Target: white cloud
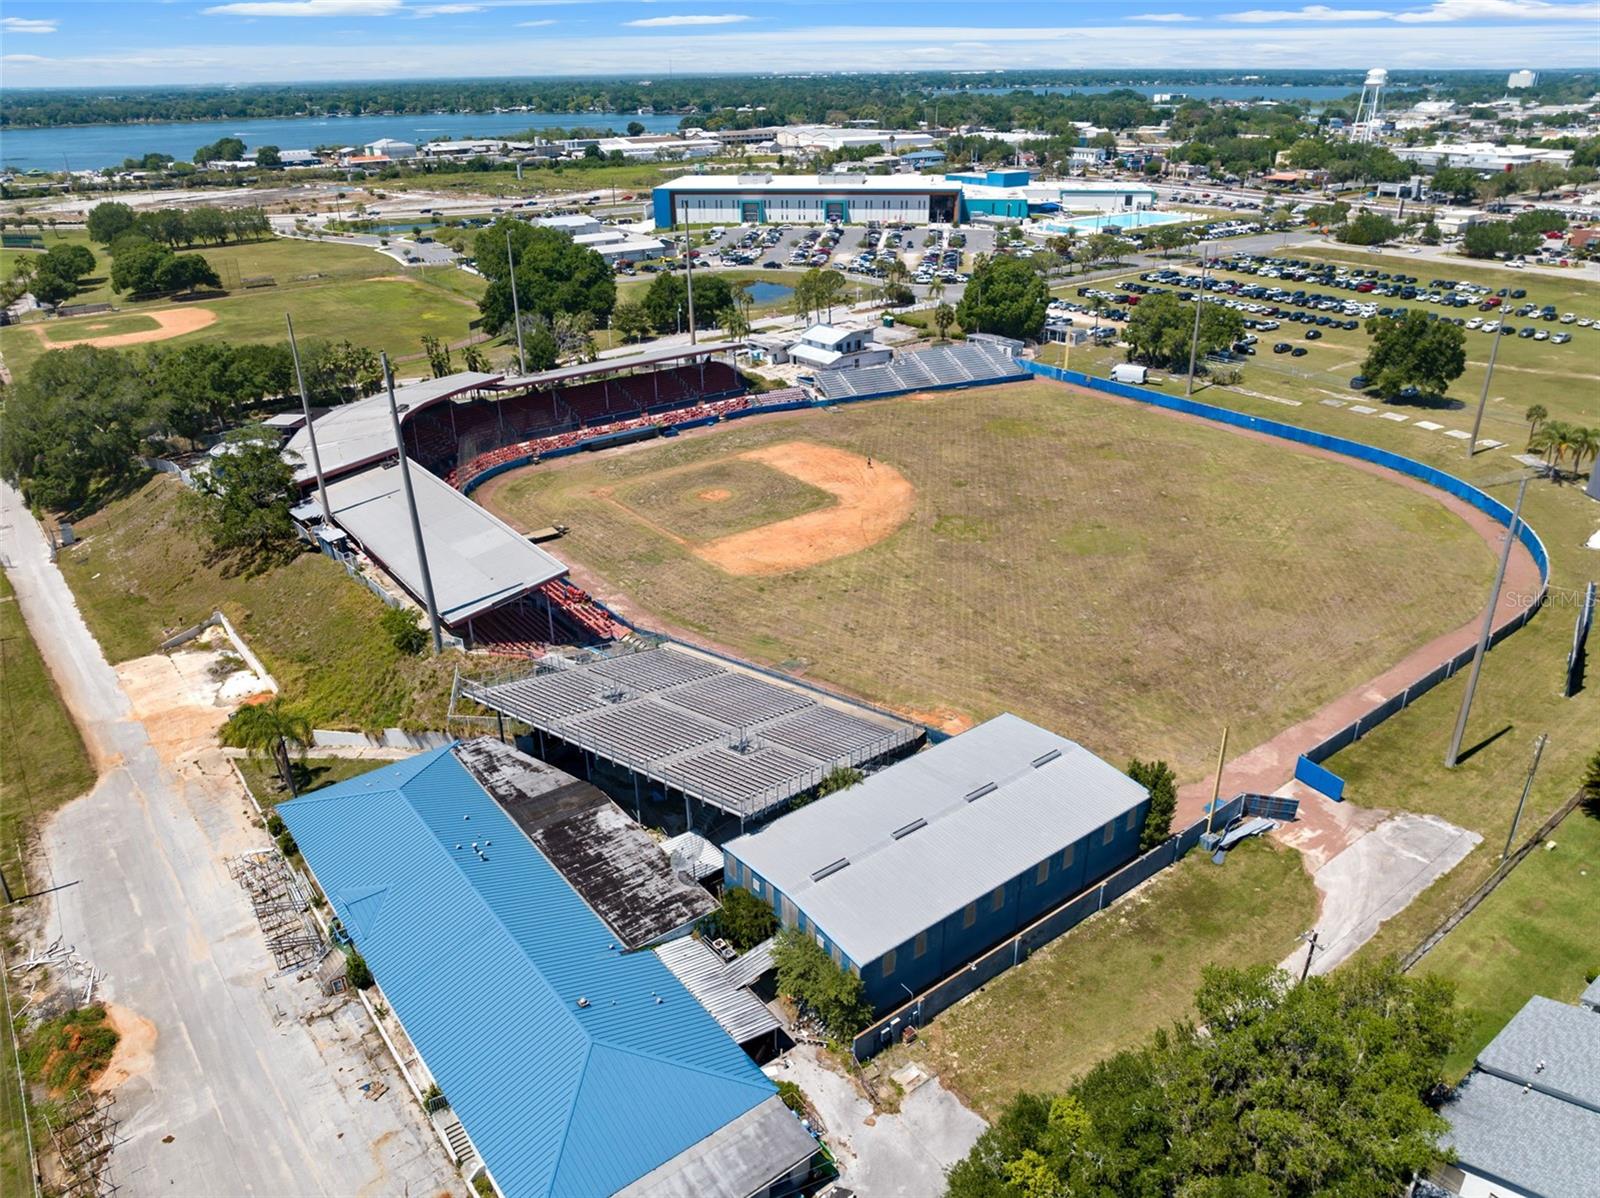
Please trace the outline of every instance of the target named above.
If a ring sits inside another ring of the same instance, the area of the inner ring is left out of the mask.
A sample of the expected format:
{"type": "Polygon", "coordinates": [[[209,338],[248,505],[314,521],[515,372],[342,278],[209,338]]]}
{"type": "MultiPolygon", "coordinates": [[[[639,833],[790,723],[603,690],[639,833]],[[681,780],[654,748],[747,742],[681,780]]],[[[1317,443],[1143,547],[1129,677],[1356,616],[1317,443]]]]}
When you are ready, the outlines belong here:
{"type": "Polygon", "coordinates": [[[441,15],[459,15],[484,12],[484,5],[472,3],[445,3],[420,6],[410,10],[417,18],[423,18],[441,15]]]}
{"type": "Polygon", "coordinates": [[[668,16],[639,19],[623,23],[627,26],[641,28],[697,26],[715,26],[733,24],[750,20],[750,16],[737,14],[705,15],[681,14],[668,16]]]}
{"type": "Polygon", "coordinates": [[[1591,21],[1600,19],[1600,3],[1550,3],[1545,0],[1435,0],[1426,10],[1397,13],[1393,19],[1403,23],[1438,23],[1472,19],[1553,20],[1591,21]]]}
{"type": "Polygon", "coordinates": [[[1323,5],[1309,5],[1295,10],[1248,10],[1225,15],[1223,19],[1232,22],[1255,24],[1295,22],[1348,22],[1381,20],[1389,18],[1392,14],[1385,10],[1364,10],[1336,9],[1323,5]]]}
{"type": "Polygon", "coordinates": [[[58,23],[56,19],[33,19],[12,17],[0,18],[0,29],[12,34],[50,34],[56,32],[58,23]]]}
{"type": "Polygon", "coordinates": [[[1179,23],[1196,22],[1200,18],[1184,13],[1171,12],[1167,13],[1158,13],[1134,15],[1125,19],[1132,21],[1163,23],[1179,23]]]}
{"type": "Polygon", "coordinates": [[[243,0],[238,2],[212,6],[201,11],[208,15],[228,15],[254,17],[368,17],[388,15],[403,10],[402,0],[243,0]]]}
{"type": "Polygon", "coordinates": [[[519,22],[517,27],[524,28],[536,28],[552,26],[558,23],[555,19],[542,19],[519,22]]]}
{"type": "Polygon", "coordinates": [[[16,64],[35,64],[53,61],[46,57],[32,54],[7,54],[0,57],[0,62],[16,64]]]}

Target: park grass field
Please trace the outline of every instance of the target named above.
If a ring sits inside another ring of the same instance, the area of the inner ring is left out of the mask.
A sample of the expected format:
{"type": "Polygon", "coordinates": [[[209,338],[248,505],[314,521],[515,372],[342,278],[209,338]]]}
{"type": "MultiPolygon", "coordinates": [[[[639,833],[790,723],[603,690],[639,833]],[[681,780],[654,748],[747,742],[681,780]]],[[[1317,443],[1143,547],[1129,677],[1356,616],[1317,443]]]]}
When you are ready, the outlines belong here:
{"type": "MultiPolygon", "coordinates": [[[[5,730],[5,746],[0,752],[0,865],[14,891],[21,893],[28,889],[17,858],[17,846],[56,808],[90,789],[96,778],[80,733],[68,711],[28,629],[8,578],[0,571],[0,724],[5,730]]],[[[13,1027],[8,1019],[0,1036],[0,1194],[31,1193],[30,1169],[24,1126],[24,1108],[14,1065],[13,1027]]],[[[0,935],[10,921],[0,913],[0,935]]],[[[8,957],[13,946],[6,934],[8,957]]],[[[19,1001],[13,990],[13,1007],[19,1001]]]]}
{"type": "MultiPolygon", "coordinates": [[[[1452,1077],[1464,1075],[1479,1052],[1529,998],[1536,994],[1564,1002],[1575,1002],[1586,986],[1586,972],[1600,970],[1600,945],[1594,937],[1595,912],[1600,909],[1600,821],[1580,808],[1568,816],[1548,839],[1553,849],[1535,849],[1511,875],[1422,961],[1418,971],[1452,980],[1471,1024],[1447,1066],[1452,1077]]],[[[1504,837],[1492,849],[1497,855],[1504,837]]]]}
{"type": "Polygon", "coordinates": [[[1062,732],[1116,762],[1134,755],[1165,757],[1185,780],[1204,776],[1220,726],[1231,723],[1237,745],[1258,743],[1477,611],[1493,566],[1487,545],[1430,497],[1336,462],[1045,383],[1027,383],[770,418],[613,454],[532,468],[492,482],[480,497],[521,527],[568,523],[562,555],[648,625],[657,622],[909,712],[979,721],[1007,709],[1062,732]],[[861,551],[788,573],[734,578],[595,492],[637,485],[664,471],[723,462],[743,452],[806,441],[866,456],[900,472],[916,491],[911,516],[893,534],[861,551]]]}
{"type": "Polygon", "coordinates": [[[1293,850],[1259,839],[1237,848],[1219,868],[1200,850],[1050,944],[934,1019],[915,1047],[895,1050],[889,1067],[898,1067],[900,1054],[922,1061],[980,1114],[992,1121],[1018,1092],[1059,1092],[1099,1061],[1142,1042],[1154,1031],[1193,1015],[1192,1000],[1205,965],[1276,965],[1294,950],[1296,937],[1315,918],[1316,892],[1293,850]]]}
{"type": "Polygon", "coordinates": [[[79,339],[149,331],[160,327],[159,322],[146,313],[131,313],[107,316],[80,318],[76,320],[65,320],[38,326],[45,340],[51,343],[75,341],[79,339]]]}
{"type": "Polygon", "coordinates": [[[317,727],[380,730],[393,726],[432,729],[443,728],[454,659],[401,656],[378,623],[384,606],[332,561],[312,552],[256,575],[237,574],[214,562],[184,522],[178,504],[182,484],[160,474],[133,495],[113,502],[75,526],[81,543],[61,555],[60,565],[89,627],[113,664],[155,652],[161,639],[219,609],[229,616],[281,685],[285,699],[317,727]]]}

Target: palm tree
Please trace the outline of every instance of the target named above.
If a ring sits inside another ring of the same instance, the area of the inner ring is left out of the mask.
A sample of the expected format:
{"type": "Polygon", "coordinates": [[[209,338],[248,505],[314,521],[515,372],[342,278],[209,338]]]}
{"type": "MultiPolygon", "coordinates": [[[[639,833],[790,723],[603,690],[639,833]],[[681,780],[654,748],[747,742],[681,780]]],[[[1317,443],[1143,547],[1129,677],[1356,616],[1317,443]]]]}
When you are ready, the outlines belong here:
{"type": "Polygon", "coordinates": [[[245,706],[234,713],[220,731],[220,740],[226,746],[245,749],[253,756],[272,758],[290,795],[296,794],[291,767],[291,750],[296,758],[303,758],[310,744],[312,735],[309,721],[303,716],[284,707],[281,698],[274,698],[268,703],[245,706]]]}
{"type": "Polygon", "coordinates": [[[1573,457],[1573,466],[1575,473],[1581,474],[1584,458],[1594,459],[1600,456],[1600,428],[1581,426],[1572,428],[1568,447],[1573,457]]]}
{"type": "Polygon", "coordinates": [[[930,280],[927,286],[927,293],[928,299],[937,305],[942,299],[945,289],[944,279],[935,274],[930,280]]]}
{"type": "Polygon", "coordinates": [[[1529,448],[1538,452],[1544,457],[1553,481],[1560,482],[1560,463],[1570,446],[1573,430],[1561,421],[1547,421],[1541,425],[1530,441],[1529,448]]]}
{"type": "Polygon", "coordinates": [[[955,311],[948,303],[940,302],[932,313],[932,319],[941,340],[947,339],[948,330],[955,320],[955,311]]]}
{"type": "Polygon", "coordinates": [[[1524,417],[1530,425],[1529,439],[1530,443],[1540,424],[1549,418],[1547,408],[1539,404],[1534,404],[1527,409],[1524,417]]]}
{"type": "Polygon", "coordinates": [[[751,328],[749,318],[739,306],[731,306],[719,314],[719,323],[727,337],[733,340],[742,340],[749,335],[751,328]]]}

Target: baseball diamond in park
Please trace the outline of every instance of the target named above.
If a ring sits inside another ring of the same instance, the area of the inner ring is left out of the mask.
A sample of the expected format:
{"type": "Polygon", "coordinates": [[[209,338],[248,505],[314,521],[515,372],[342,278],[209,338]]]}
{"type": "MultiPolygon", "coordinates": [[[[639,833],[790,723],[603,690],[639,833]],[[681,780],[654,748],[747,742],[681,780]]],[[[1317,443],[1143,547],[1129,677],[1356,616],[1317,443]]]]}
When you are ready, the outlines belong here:
{"type": "Polygon", "coordinates": [[[1005,711],[1062,731],[1109,760],[1162,756],[1186,779],[1204,776],[1218,727],[1229,723],[1239,744],[1257,744],[1478,614],[1495,562],[1490,546],[1449,497],[1319,451],[1040,381],[741,419],[615,453],[551,460],[492,478],[474,497],[519,529],[566,525],[560,552],[578,582],[641,625],[701,641],[955,731],[1005,711]]]}

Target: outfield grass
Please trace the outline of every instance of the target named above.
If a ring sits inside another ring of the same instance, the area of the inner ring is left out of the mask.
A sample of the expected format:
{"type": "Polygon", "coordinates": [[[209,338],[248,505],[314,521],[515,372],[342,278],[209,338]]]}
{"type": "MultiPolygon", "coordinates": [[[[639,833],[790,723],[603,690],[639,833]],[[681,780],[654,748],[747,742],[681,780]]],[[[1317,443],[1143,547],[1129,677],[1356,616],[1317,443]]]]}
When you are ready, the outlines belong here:
{"type": "Polygon", "coordinates": [[[617,455],[548,464],[513,475],[489,493],[492,503],[524,527],[568,523],[562,555],[601,576],[601,592],[759,661],[783,664],[904,710],[925,713],[951,709],[975,721],[1009,710],[1063,732],[1116,762],[1133,755],[1165,757],[1185,780],[1204,776],[1221,724],[1231,724],[1238,744],[1256,744],[1377,672],[1411,649],[1473,617],[1492,570],[1491,552],[1462,522],[1429,497],[1340,464],[1170,416],[1037,383],[794,414],[676,439],[617,455]],[[837,446],[895,467],[916,487],[915,512],[897,532],[869,548],[799,572],[732,578],[594,492],[636,485],[667,469],[714,464],[749,449],[797,439],[837,446]]]}
{"type": "MultiPolygon", "coordinates": [[[[55,808],[90,789],[96,777],[81,737],[30,634],[7,576],[0,570],[0,725],[5,731],[5,746],[0,751],[0,865],[14,891],[24,892],[27,880],[16,861],[17,845],[55,808]]],[[[31,1193],[22,1098],[17,1088],[12,1024],[5,1022],[0,1038],[0,1194],[31,1193]]],[[[0,912],[0,931],[8,921],[0,912]]]]}
{"type": "Polygon", "coordinates": [[[1275,965],[1294,950],[1296,937],[1313,920],[1317,896],[1295,852],[1263,839],[1238,847],[1220,868],[1199,850],[936,1018],[909,1055],[920,1056],[977,1112],[992,1121],[1017,1092],[1060,1092],[1093,1065],[1120,1050],[1136,1046],[1157,1029],[1192,1016],[1192,1000],[1204,965],[1275,965]]]}
{"type": "Polygon", "coordinates": [[[377,623],[384,606],[329,559],[310,552],[258,576],[233,575],[207,560],[207,551],[184,525],[176,507],[182,484],[159,475],[133,496],[115,502],[75,526],[82,543],[61,555],[61,566],[85,619],[111,661],[118,662],[152,653],[163,638],[221,608],[276,677],[288,702],[318,727],[379,731],[387,727],[442,729],[447,706],[453,659],[401,656],[377,623]]]}
{"type": "MultiPolygon", "coordinates": [[[[1549,840],[1554,849],[1535,849],[1513,873],[1424,959],[1418,970],[1453,980],[1470,1020],[1469,1029],[1446,1067],[1453,1077],[1466,1074],[1477,1054],[1532,995],[1573,1003],[1586,987],[1586,971],[1600,970],[1600,946],[1595,937],[1596,911],[1600,911],[1600,821],[1579,809],[1567,817],[1549,840]]],[[[1501,836],[1491,850],[1497,854],[1504,843],[1501,836]]]]}

